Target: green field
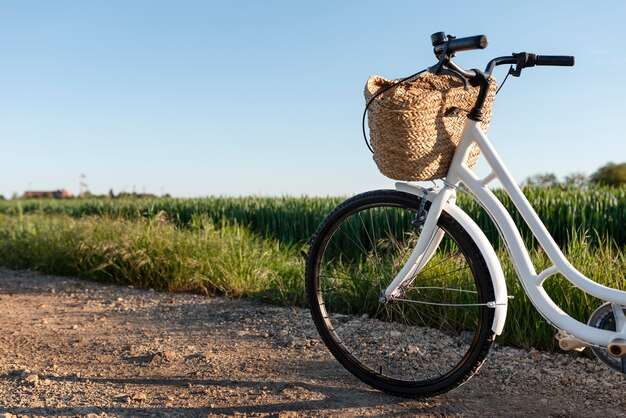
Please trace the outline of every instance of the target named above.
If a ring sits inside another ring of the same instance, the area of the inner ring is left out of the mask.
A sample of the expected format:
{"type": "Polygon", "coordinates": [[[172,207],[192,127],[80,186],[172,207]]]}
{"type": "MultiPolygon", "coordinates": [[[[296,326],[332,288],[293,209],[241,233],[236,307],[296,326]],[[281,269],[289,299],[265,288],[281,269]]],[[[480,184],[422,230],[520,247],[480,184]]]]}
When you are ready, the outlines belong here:
{"type": "MultiPolygon", "coordinates": [[[[339,197],[320,198],[302,197],[243,197],[237,198],[211,197],[207,198],[185,199],[162,198],[152,199],[97,199],[53,200],[44,199],[0,201],[0,214],[14,215],[35,213],[42,214],[60,214],[78,217],[93,215],[127,219],[151,218],[160,213],[165,213],[170,221],[178,226],[191,224],[196,216],[205,215],[217,224],[225,220],[243,225],[265,237],[271,237],[286,243],[304,243],[310,238],[325,215],[344,199],[339,197]]],[[[621,246],[626,245],[626,188],[593,187],[581,189],[533,187],[524,189],[524,193],[559,245],[566,246],[571,234],[586,233],[591,242],[596,242],[596,231],[602,238],[606,238],[621,246]]],[[[474,218],[493,243],[498,241],[497,231],[486,213],[468,196],[459,194],[458,204],[474,218]]],[[[507,196],[497,189],[496,194],[510,211],[517,225],[523,225],[521,217],[513,208],[507,196]]],[[[528,232],[523,229],[523,235],[533,244],[528,232]]]]}
{"type": "MultiPolygon", "coordinates": [[[[174,291],[190,291],[262,298],[273,303],[305,305],[303,275],[307,242],[324,216],[343,198],[232,198],[216,197],[201,199],[151,199],[21,200],[0,202],[0,265],[37,270],[48,273],[79,276],[87,279],[174,291]]],[[[624,289],[626,233],[626,189],[595,188],[580,190],[553,188],[525,189],[527,196],[574,265],[591,278],[606,285],[624,289]]],[[[554,330],[545,323],[525,298],[504,249],[498,245],[498,252],[507,276],[509,293],[513,295],[505,330],[499,342],[529,348],[556,349],[554,330]]],[[[564,310],[583,322],[601,302],[583,294],[561,278],[547,280],[546,290],[564,310]]],[[[495,229],[482,211],[465,196],[458,201],[482,226],[494,243],[498,242],[495,229]]],[[[547,267],[548,262],[542,252],[532,248],[532,240],[526,237],[537,270],[547,267]]]]}

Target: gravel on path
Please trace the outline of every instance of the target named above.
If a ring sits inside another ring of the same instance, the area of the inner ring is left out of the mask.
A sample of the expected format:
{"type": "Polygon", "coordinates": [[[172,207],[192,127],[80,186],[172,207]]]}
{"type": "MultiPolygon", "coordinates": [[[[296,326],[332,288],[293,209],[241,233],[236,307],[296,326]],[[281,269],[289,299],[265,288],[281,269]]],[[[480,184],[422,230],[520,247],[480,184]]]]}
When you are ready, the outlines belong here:
{"type": "Polygon", "coordinates": [[[302,309],[271,306],[253,300],[158,292],[0,268],[0,417],[69,416],[105,417],[236,416],[532,416],[575,417],[626,415],[626,387],[624,378],[594,360],[563,354],[495,347],[480,372],[464,386],[438,397],[416,400],[397,398],[383,394],[361,383],[338,364],[319,340],[308,312],[302,309]]]}

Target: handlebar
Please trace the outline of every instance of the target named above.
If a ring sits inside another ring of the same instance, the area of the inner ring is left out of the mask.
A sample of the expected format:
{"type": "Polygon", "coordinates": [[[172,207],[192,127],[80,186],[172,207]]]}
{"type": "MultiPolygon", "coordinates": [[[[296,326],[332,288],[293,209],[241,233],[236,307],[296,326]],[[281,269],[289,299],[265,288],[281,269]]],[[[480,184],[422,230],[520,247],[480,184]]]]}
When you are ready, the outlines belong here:
{"type": "Polygon", "coordinates": [[[573,66],[575,61],[574,56],[546,55],[538,55],[531,53],[522,52],[492,59],[488,64],[484,72],[477,70],[464,70],[452,61],[456,52],[470,50],[486,48],[488,43],[487,37],[483,35],[472,36],[458,39],[443,32],[438,32],[431,35],[434,55],[438,58],[438,63],[427,70],[436,74],[448,74],[461,78],[467,89],[468,82],[474,87],[481,86],[474,106],[468,114],[468,118],[475,121],[481,121],[483,116],[482,110],[486,100],[489,86],[488,78],[496,66],[504,64],[512,64],[509,74],[514,76],[519,77],[523,68],[538,66],[573,66]]]}
{"type": "Polygon", "coordinates": [[[448,54],[453,55],[456,51],[461,51],[478,49],[482,49],[486,48],[488,44],[488,40],[486,36],[482,35],[460,38],[456,38],[450,35],[446,36],[444,32],[437,32],[431,36],[431,41],[434,48],[435,55],[439,57],[441,53],[445,51],[448,54]]]}
{"type": "MultiPolygon", "coordinates": [[[[456,52],[470,50],[487,48],[488,40],[486,36],[482,35],[460,38],[448,35],[443,32],[438,32],[430,36],[434,53],[439,60],[439,64],[435,68],[447,67],[461,74],[466,77],[475,72],[463,70],[450,60],[456,52]]],[[[573,66],[576,59],[572,56],[550,55],[537,55],[532,53],[520,52],[507,56],[495,58],[488,63],[484,73],[490,76],[496,65],[509,64],[517,65],[515,69],[511,71],[512,75],[519,76],[522,69],[535,66],[573,66]]]]}
{"type": "Polygon", "coordinates": [[[489,62],[486,68],[485,73],[489,75],[491,74],[495,66],[505,64],[511,64],[516,65],[516,68],[509,73],[515,76],[519,76],[523,68],[538,66],[573,66],[575,63],[575,59],[573,56],[547,55],[538,55],[531,53],[521,52],[519,53],[514,53],[510,56],[500,57],[494,59],[489,62]]]}
{"type": "Polygon", "coordinates": [[[541,55],[536,55],[536,65],[545,66],[574,66],[575,62],[575,58],[572,56],[563,56],[541,55]]]}

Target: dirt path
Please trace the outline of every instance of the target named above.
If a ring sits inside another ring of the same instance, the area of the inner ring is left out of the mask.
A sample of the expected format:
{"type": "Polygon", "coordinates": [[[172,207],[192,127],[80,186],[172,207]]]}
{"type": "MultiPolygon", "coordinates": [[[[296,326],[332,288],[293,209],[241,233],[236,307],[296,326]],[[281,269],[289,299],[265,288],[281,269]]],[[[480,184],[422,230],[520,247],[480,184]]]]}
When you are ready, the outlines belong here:
{"type": "Polygon", "coordinates": [[[30,273],[0,269],[0,416],[285,416],[530,416],[619,416],[626,408],[626,387],[621,376],[602,367],[597,362],[560,355],[501,348],[493,351],[480,373],[464,386],[446,395],[424,400],[406,400],[384,395],[360,383],[336,363],[319,341],[306,310],[267,306],[254,301],[203,297],[198,295],[161,293],[30,273]]]}

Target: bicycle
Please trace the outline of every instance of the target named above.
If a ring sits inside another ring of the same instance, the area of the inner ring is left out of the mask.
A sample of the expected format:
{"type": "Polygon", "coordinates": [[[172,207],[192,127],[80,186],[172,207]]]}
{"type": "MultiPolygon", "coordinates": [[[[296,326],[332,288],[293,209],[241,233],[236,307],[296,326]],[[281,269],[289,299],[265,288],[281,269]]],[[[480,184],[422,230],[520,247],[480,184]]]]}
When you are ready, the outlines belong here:
{"type": "Polygon", "coordinates": [[[459,386],[472,377],[484,362],[496,336],[503,331],[509,298],[502,268],[494,249],[480,228],[455,202],[457,188],[462,187],[482,205],[498,228],[526,294],[543,317],[558,330],[559,347],[565,350],[591,348],[604,364],[626,374],[626,292],[606,287],[587,278],[573,267],[556,244],[502,161],[481,127],[482,112],[491,74],[497,65],[511,64],[510,74],[519,76],[523,69],[535,66],[574,66],[574,56],[545,56],[523,53],[491,59],[484,71],[463,69],[451,60],[456,52],[485,48],[488,40],[483,35],[457,39],[440,32],[431,37],[438,63],[428,69],[432,73],[452,75],[481,89],[467,118],[442,187],[427,189],[408,182],[396,182],[396,190],[376,190],[354,196],[336,207],[323,221],[312,239],[306,263],[306,286],[312,317],[322,340],[337,360],[353,375],[375,388],[394,395],[417,397],[440,394],[459,386]],[[604,301],[585,325],[569,316],[554,303],[542,287],[544,280],[558,273],[585,292],[604,301]],[[551,266],[537,273],[517,227],[503,205],[487,186],[497,179],[551,261],[551,266]],[[492,171],[479,179],[466,164],[472,144],[477,145],[492,171]]]}

